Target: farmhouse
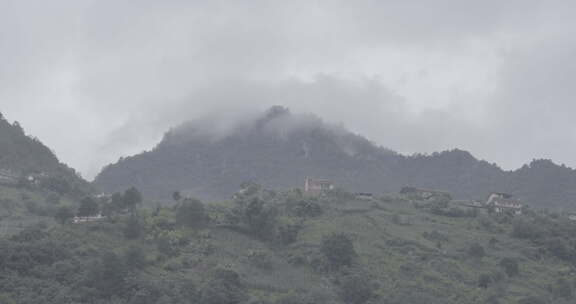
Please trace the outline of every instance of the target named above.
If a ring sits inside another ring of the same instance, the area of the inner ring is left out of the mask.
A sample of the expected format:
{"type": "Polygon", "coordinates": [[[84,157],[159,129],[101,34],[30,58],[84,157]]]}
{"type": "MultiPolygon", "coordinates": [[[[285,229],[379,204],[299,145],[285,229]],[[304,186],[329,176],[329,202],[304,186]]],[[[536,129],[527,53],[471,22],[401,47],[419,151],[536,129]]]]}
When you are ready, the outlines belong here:
{"type": "Polygon", "coordinates": [[[468,208],[473,208],[482,209],[486,208],[485,204],[482,202],[475,200],[454,200],[453,203],[460,206],[468,208]]]}
{"type": "Polygon", "coordinates": [[[374,197],[375,196],[371,193],[354,193],[356,199],[363,200],[372,200],[374,197]]]}
{"type": "Polygon", "coordinates": [[[89,222],[98,221],[104,218],[100,213],[99,215],[93,216],[82,217],[78,217],[78,216],[73,218],[73,223],[80,223],[89,222]]]}
{"type": "Polygon", "coordinates": [[[417,198],[419,199],[426,200],[433,198],[444,198],[450,200],[451,200],[451,195],[447,192],[429,189],[425,189],[413,187],[403,187],[400,192],[400,194],[402,194],[417,198]]]}
{"type": "Polygon", "coordinates": [[[304,191],[305,193],[313,195],[319,195],[324,193],[327,191],[334,189],[334,185],[331,181],[323,179],[318,179],[306,178],[305,182],[304,191]]]}
{"type": "Polygon", "coordinates": [[[489,196],[485,204],[487,207],[491,208],[494,212],[499,214],[506,213],[511,213],[517,215],[522,214],[522,210],[523,204],[518,200],[513,198],[513,195],[505,193],[493,193],[489,195],[489,196]]]}

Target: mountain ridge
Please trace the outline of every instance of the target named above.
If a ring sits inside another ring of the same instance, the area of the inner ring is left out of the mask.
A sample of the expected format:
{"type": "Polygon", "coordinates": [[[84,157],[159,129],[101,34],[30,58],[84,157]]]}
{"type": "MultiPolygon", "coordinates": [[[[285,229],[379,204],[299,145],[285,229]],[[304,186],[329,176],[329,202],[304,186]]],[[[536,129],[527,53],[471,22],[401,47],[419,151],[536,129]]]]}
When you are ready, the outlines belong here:
{"type": "Polygon", "coordinates": [[[39,140],[26,134],[24,130],[17,121],[10,123],[0,112],[0,169],[21,182],[29,183],[28,178],[36,177],[42,183],[42,187],[46,187],[57,192],[80,195],[91,191],[90,186],[76,171],[60,161],[50,148],[45,145],[39,140]]]}
{"type": "Polygon", "coordinates": [[[295,114],[284,108],[276,105],[258,118],[222,127],[214,122],[207,126],[194,121],[186,123],[167,132],[156,147],[140,154],[120,159],[117,163],[106,166],[95,179],[94,184],[106,192],[114,192],[133,185],[143,190],[145,194],[155,199],[167,199],[174,190],[183,191],[190,195],[206,199],[223,199],[236,191],[240,183],[247,180],[260,183],[267,187],[284,189],[298,187],[307,176],[328,178],[351,191],[380,193],[385,192],[395,192],[406,185],[451,191],[457,198],[474,199],[484,199],[489,192],[510,192],[534,206],[557,208],[576,207],[576,194],[569,190],[576,187],[576,170],[555,164],[549,160],[536,160],[516,170],[506,171],[495,164],[475,158],[470,152],[458,149],[428,154],[403,155],[375,144],[362,136],[348,131],[344,127],[326,123],[316,116],[308,114],[295,114]]]}

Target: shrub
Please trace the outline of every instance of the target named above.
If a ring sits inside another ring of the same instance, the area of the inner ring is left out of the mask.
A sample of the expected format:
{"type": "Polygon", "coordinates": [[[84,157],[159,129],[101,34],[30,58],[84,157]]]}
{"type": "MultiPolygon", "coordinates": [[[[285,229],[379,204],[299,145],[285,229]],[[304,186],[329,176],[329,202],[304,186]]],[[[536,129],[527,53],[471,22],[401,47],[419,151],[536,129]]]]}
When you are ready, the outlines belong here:
{"type": "Polygon", "coordinates": [[[556,280],[555,284],[550,286],[549,288],[551,292],[555,297],[567,299],[571,299],[573,296],[574,292],[574,288],[572,284],[567,280],[564,278],[560,278],[556,280]]]}
{"type": "Polygon", "coordinates": [[[512,236],[516,238],[527,239],[534,240],[542,236],[542,232],[536,224],[527,221],[522,219],[517,219],[513,221],[512,236]]]}
{"type": "Polygon", "coordinates": [[[277,237],[279,242],[284,245],[288,245],[293,243],[296,242],[299,233],[302,228],[302,225],[298,224],[285,224],[279,227],[278,226],[278,230],[277,237]]]}
{"type": "Polygon", "coordinates": [[[478,286],[483,288],[487,288],[494,283],[501,282],[505,277],[505,275],[501,272],[496,271],[498,272],[486,273],[481,273],[478,279],[478,286]]]}
{"type": "Polygon", "coordinates": [[[277,216],[277,210],[275,207],[256,197],[251,199],[248,201],[241,200],[237,201],[237,205],[227,217],[231,223],[240,224],[244,224],[249,229],[251,233],[260,238],[265,239],[270,239],[274,236],[277,216]]]}
{"type": "Polygon", "coordinates": [[[487,288],[491,285],[492,281],[492,277],[490,274],[484,273],[480,275],[478,279],[478,286],[482,288],[487,288]]]}
{"type": "Polygon", "coordinates": [[[556,237],[548,240],[544,244],[549,252],[554,256],[560,259],[567,261],[571,261],[576,259],[576,253],[570,244],[569,241],[564,238],[560,237],[556,237]]]}
{"type": "Polygon", "coordinates": [[[342,188],[338,187],[334,188],[334,189],[326,191],[326,195],[331,199],[340,202],[344,202],[348,201],[353,200],[355,199],[355,195],[349,192],[342,188]]]}
{"type": "Polygon", "coordinates": [[[204,204],[200,200],[187,198],[177,207],[176,214],[176,223],[180,225],[191,227],[200,227],[204,225],[208,222],[208,216],[205,209],[204,204]]]}
{"type": "Polygon", "coordinates": [[[350,237],[345,234],[339,233],[335,233],[330,235],[323,238],[321,246],[321,252],[324,258],[328,265],[332,268],[338,269],[344,266],[351,266],[356,253],[353,242],[350,237]]]}
{"type": "Polygon", "coordinates": [[[137,216],[133,215],[127,220],[127,221],[124,226],[123,231],[124,236],[129,239],[134,239],[138,238],[143,234],[144,230],[144,226],[142,222],[137,216]]]}
{"type": "Polygon", "coordinates": [[[57,222],[61,224],[65,224],[69,222],[73,219],[74,215],[74,213],[70,208],[66,206],[62,206],[57,209],[55,213],[54,217],[57,222]]]}
{"type": "Polygon", "coordinates": [[[292,292],[290,293],[282,296],[275,301],[274,300],[274,304],[312,304],[316,302],[309,298],[309,296],[304,295],[292,292]]]}
{"type": "Polygon", "coordinates": [[[60,203],[61,199],[60,195],[59,195],[56,193],[51,193],[47,195],[45,199],[46,203],[54,205],[58,205],[60,203]]]}
{"type": "Polygon", "coordinates": [[[199,303],[204,304],[235,304],[242,303],[247,297],[243,284],[241,283],[239,275],[235,272],[231,270],[217,269],[211,275],[208,281],[204,285],[200,291],[199,303]]]}
{"type": "Polygon", "coordinates": [[[156,246],[159,252],[168,256],[176,256],[180,254],[180,247],[187,245],[189,242],[188,238],[178,231],[168,231],[170,232],[165,232],[161,234],[156,237],[156,246]]]}
{"type": "Polygon", "coordinates": [[[372,281],[368,277],[355,274],[357,275],[348,275],[342,278],[340,286],[340,296],[345,303],[350,304],[363,304],[367,302],[371,299],[375,297],[375,287],[372,281]]]}
{"type": "Polygon", "coordinates": [[[471,245],[468,250],[468,255],[472,257],[481,259],[482,258],[487,255],[484,249],[485,248],[480,245],[481,244],[475,243],[471,245]]]}
{"type": "Polygon", "coordinates": [[[136,246],[131,246],[124,252],[123,257],[124,263],[126,266],[128,270],[135,270],[144,267],[147,263],[143,248],[136,246]]]}
{"type": "Polygon", "coordinates": [[[316,217],[321,215],[323,211],[321,207],[318,203],[308,200],[301,200],[297,202],[290,208],[292,214],[293,213],[295,216],[302,217],[316,217]]]}
{"type": "Polygon", "coordinates": [[[500,262],[499,264],[501,268],[503,268],[504,271],[507,275],[509,277],[517,276],[520,272],[519,268],[519,264],[517,260],[513,258],[503,258],[500,262]]]}
{"type": "Polygon", "coordinates": [[[247,259],[250,264],[258,268],[267,270],[272,269],[273,265],[272,261],[270,257],[266,252],[259,250],[250,250],[246,256],[247,259]]]}
{"type": "Polygon", "coordinates": [[[523,298],[518,301],[518,304],[546,304],[547,302],[541,298],[540,297],[536,297],[530,296],[532,297],[527,297],[523,298]]]}
{"type": "Polygon", "coordinates": [[[449,239],[447,235],[441,233],[436,230],[434,230],[430,232],[425,232],[422,234],[425,239],[432,241],[445,242],[449,241],[449,239]]]}
{"type": "Polygon", "coordinates": [[[102,297],[107,298],[114,296],[119,296],[123,295],[127,287],[125,278],[127,274],[125,265],[122,260],[114,252],[108,252],[104,254],[99,263],[93,264],[89,269],[88,279],[91,285],[97,289],[102,297]]]}
{"type": "Polygon", "coordinates": [[[85,217],[97,215],[99,211],[99,207],[97,202],[91,197],[87,196],[81,200],[79,208],[77,212],[78,216],[85,217]]]}

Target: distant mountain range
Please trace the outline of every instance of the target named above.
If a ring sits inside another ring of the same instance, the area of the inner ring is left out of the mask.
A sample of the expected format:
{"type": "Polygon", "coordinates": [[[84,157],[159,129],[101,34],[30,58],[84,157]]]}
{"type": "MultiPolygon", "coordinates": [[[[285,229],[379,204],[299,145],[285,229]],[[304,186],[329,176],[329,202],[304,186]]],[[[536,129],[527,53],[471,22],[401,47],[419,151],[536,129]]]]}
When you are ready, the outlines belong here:
{"type": "Polygon", "coordinates": [[[234,193],[243,181],[253,181],[272,188],[286,188],[301,187],[306,177],[326,178],[352,192],[395,192],[408,185],[450,191],[456,198],[473,199],[484,199],[492,191],[510,193],[536,207],[563,208],[576,207],[576,171],[568,167],[556,165],[551,160],[537,160],[514,171],[504,171],[496,165],[475,158],[468,151],[454,150],[426,155],[405,156],[376,145],[363,137],[352,133],[341,127],[326,123],[314,115],[294,114],[285,108],[276,106],[256,119],[235,124],[224,134],[216,121],[208,124],[197,121],[189,122],[166,133],[160,143],[150,151],[124,158],[104,168],[94,181],[94,185],[106,192],[120,191],[130,186],[137,186],[149,198],[161,200],[168,199],[175,190],[204,199],[224,199],[234,193]]]}

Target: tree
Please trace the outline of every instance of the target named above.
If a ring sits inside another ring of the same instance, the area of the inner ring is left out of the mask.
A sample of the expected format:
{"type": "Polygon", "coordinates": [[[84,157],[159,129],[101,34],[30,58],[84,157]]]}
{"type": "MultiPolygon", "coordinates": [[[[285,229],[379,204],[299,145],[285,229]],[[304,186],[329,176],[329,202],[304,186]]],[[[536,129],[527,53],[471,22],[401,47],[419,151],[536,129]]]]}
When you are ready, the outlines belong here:
{"type": "Polygon", "coordinates": [[[124,263],[128,269],[129,270],[135,270],[144,267],[146,264],[146,256],[144,252],[143,248],[133,245],[132,245],[124,252],[123,257],[124,263]]]}
{"type": "Polygon", "coordinates": [[[258,198],[253,198],[246,206],[244,216],[244,220],[245,222],[253,233],[262,238],[268,239],[273,236],[275,223],[276,225],[277,212],[276,208],[266,203],[262,200],[258,198]]]}
{"type": "Polygon", "coordinates": [[[45,199],[45,200],[48,204],[57,205],[59,204],[61,199],[59,194],[54,193],[50,193],[45,199]]]}
{"type": "Polygon", "coordinates": [[[58,223],[63,224],[68,223],[74,216],[74,214],[70,207],[64,206],[59,208],[58,208],[54,216],[54,217],[58,223]]]}
{"type": "Polygon", "coordinates": [[[280,243],[284,245],[288,245],[293,243],[297,241],[298,235],[300,231],[302,228],[302,224],[285,224],[278,227],[277,232],[277,239],[280,243]]]}
{"type": "Polygon", "coordinates": [[[243,224],[251,233],[260,238],[269,240],[274,237],[276,223],[276,219],[278,214],[276,206],[268,203],[258,197],[254,197],[250,198],[241,198],[235,200],[236,205],[227,216],[228,221],[234,225],[243,224]]]}
{"type": "Polygon", "coordinates": [[[493,280],[491,275],[486,273],[484,273],[480,275],[478,279],[478,286],[485,289],[489,287],[493,280]]]}
{"type": "Polygon", "coordinates": [[[567,299],[571,299],[572,298],[574,293],[574,289],[573,284],[564,278],[558,278],[555,283],[555,284],[549,287],[549,288],[554,296],[561,298],[567,299]]]}
{"type": "Polygon", "coordinates": [[[480,244],[476,243],[474,243],[469,247],[468,252],[469,255],[475,258],[481,259],[482,258],[486,255],[486,253],[484,249],[480,244]]]}
{"type": "Polygon", "coordinates": [[[172,195],[173,200],[178,203],[178,201],[179,203],[182,197],[179,191],[174,191],[172,195]]]}
{"type": "Polygon", "coordinates": [[[117,192],[113,194],[112,195],[110,201],[110,212],[111,214],[124,211],[127,207],[124,205],[124,201],[123,194],[118,192],[117,192]]]}
{"type": "Polygon", "coordinates": [[[99,207],[96,201],[91,197],[86,197],[80,202],[80,206],[77,213],[79,217],[85,217],[97,215],[99,211],[99,207]]]}
{"type": "Polygon", "coordinates": [[[530,296],[532,297],[527,297],[523,298],[518,301],[518,304],[546,304],[546,301],[539,297],[530,296]]]}
{"type": "Polygon", "coordinates": [[[129,239],[135,239],[141,236],[144,229],[143,225],[140,220],[137,216],[133,214],[129,218],[124,227],[123,232],[125,237],[129,239]]]}
{"type": "Polygon", "coordinates": [[[330,235],[323,238],[320,250],[330,267],[338,269],[344,266],[349,266],[353,263],[353,258],[357,255],[352,241],[350,237],[345,234],[341,233],[334,233],[330,235]]]}
{"type": "Polygon", "coordinates": [[[220,269],[216,269],[211,275],[209,279],[200,291],[200,304],[235,304],[242,303],[247,297],[246,293],[245,293],[243,284],[241,283],[239,275],[235,272],[231,270],[220,269]]]}
{"type": "Polygon", "coordinates": [[[132,188],[127,189],[124,194],[123,197],[124,206],[134,212],[136,208],[136,206],[142,202],[142,196],[140,192],[134,187],[130,187],[132,188]]]}
{"type": "Polygon", "coordinates": [[[508,258],[508,257],[502,259],[499,264],[507,275],[508,277],[512,277],[518,275],[520,270],[519,269],[519,264],[517,260],[513,258],[508,258]]]}
{"type": "Polygon", "coordinates": [[[122,296],[126,288],[126,280],[127,270],[123,260],[114,253],[112,252],[108,252],[104,254],[99,263],[93,265],[89,271],[89,280],[92,284],[101,294],[104,298],[108,298],[112,296],[122,296]]]}
{"type": "Polygon", "coordinates": [[[72,186],[68,180],[61,176],[50,176],[41,180],[41,185],[42,187],[55,192],[61,195],[72,192],[72,186]]]}
{"type": "Polygon", "coordinates": [[[177,209],[176,216],[176,224],[192,227],[200,227],[208,222],[208,216],[206,213],[204,205],[200,200],[188,198],[187,197],[177,209]]]}
{"type": "Polygon", "coordinates": [[[374,283],[370,281],[368,277],[359,275],[349,275],[342,278],[341,286],[340,295],[344,303],[351,304],[363,304],[367,302],[375,296],[375,288],[374,283]]]}

